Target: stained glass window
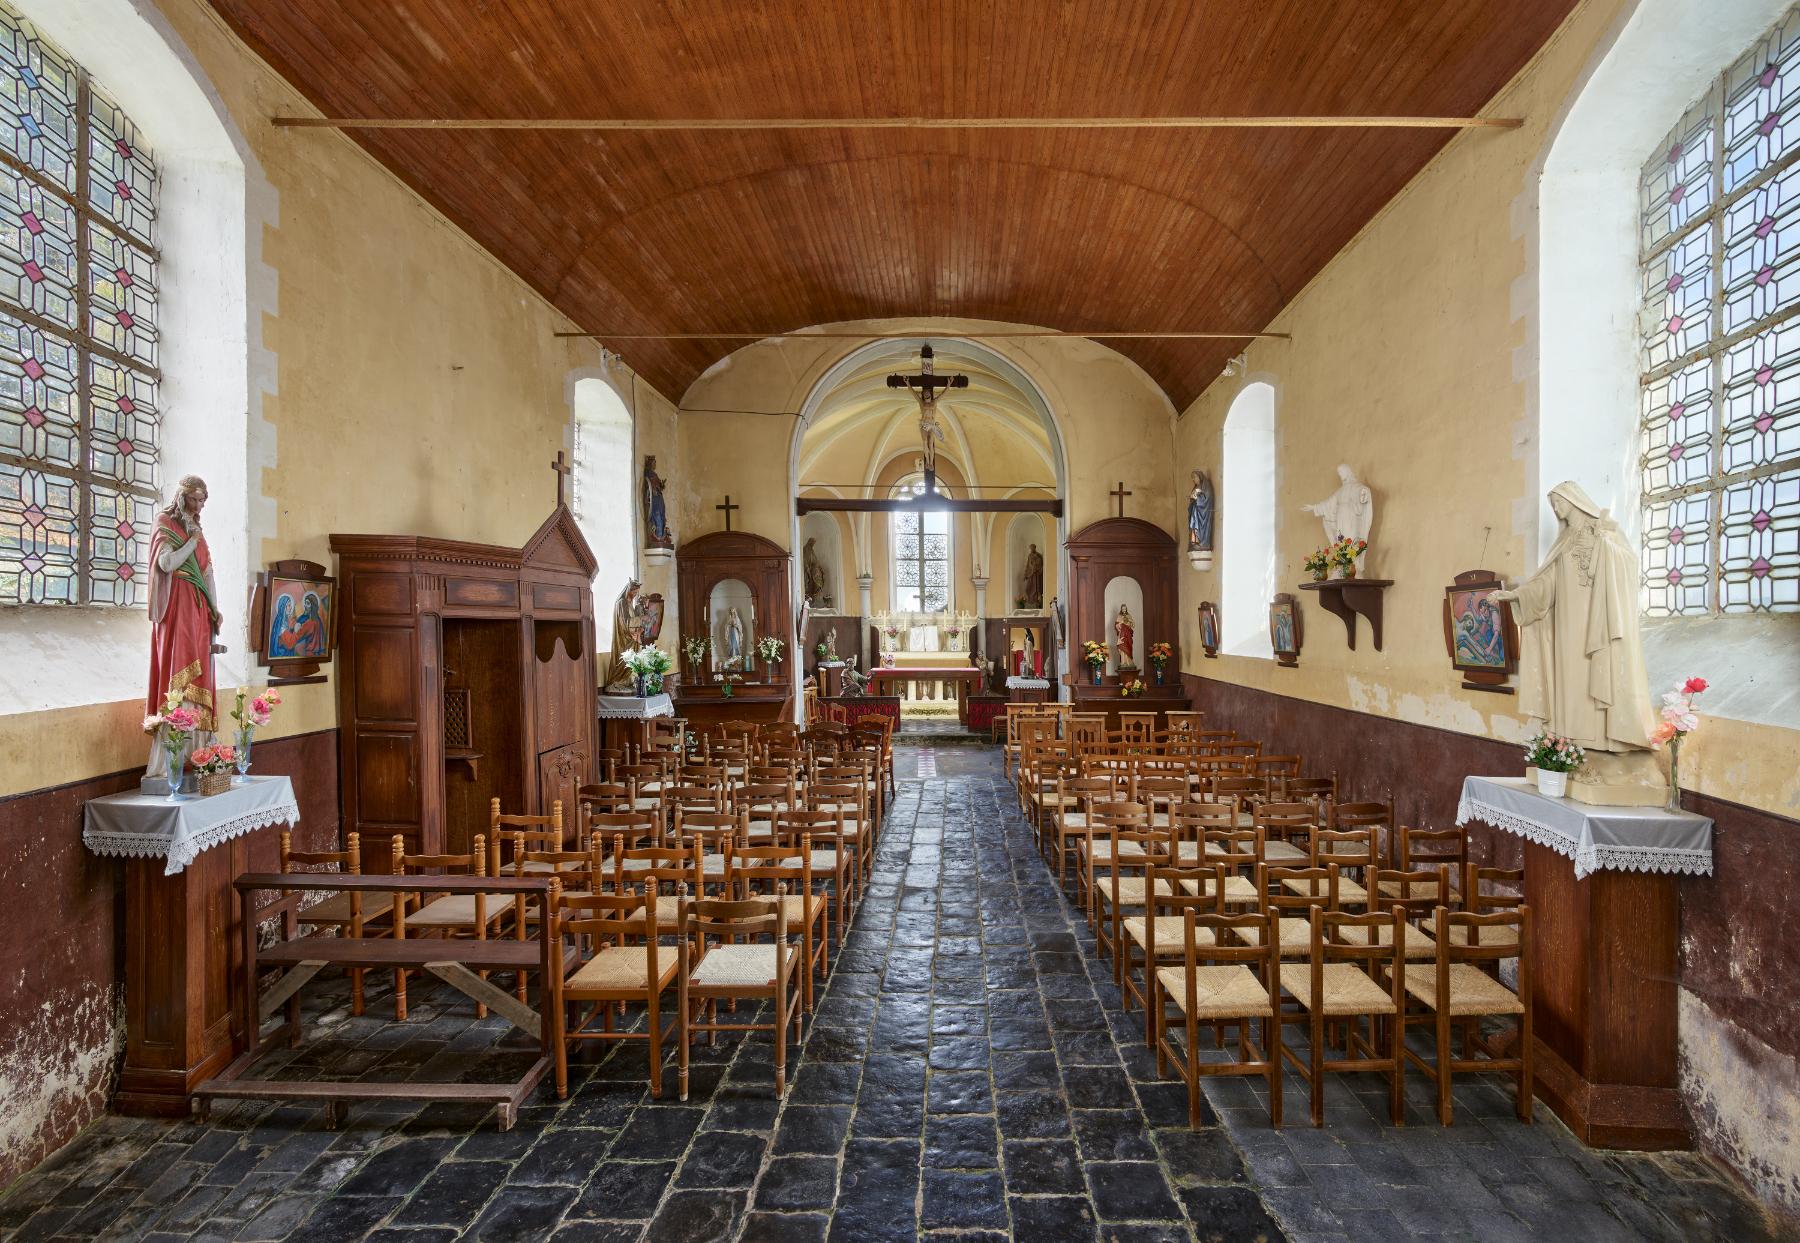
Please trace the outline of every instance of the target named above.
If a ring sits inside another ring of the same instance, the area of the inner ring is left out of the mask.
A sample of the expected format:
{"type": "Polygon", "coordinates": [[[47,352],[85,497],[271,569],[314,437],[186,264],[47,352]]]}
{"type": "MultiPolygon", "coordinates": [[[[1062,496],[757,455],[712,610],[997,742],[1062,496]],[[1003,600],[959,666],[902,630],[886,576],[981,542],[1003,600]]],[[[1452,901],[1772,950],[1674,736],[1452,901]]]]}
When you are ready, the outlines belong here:
{"type": "Polygon", "coordinates": [[[1800,610],[1800,9],[1795,9],[1714,84],[1651,155],[1641,177],[1642,383],[1639,472],[1644,506],[1643,596],[1646,613],[1661,616],[1800,610]]]}
{"type": "MultiPolygon", "coordinates": [[[[946,612],[952,607],[951,516],[946,510],[923,508],[892,514],[893,610],[901,612],[946,612]]],[[[919,497],[925,492],[922,476],[902,482],[892,493],[897,498],[919,497]]]]}
{"type": "Polygon", "coordinates": [[[156,222],[157,170],[130,119],[81,70],[0,0],[0,604],[73,604],[142,605],[147,597],[146,555],[154,518],[160,463],[156,222]]]}

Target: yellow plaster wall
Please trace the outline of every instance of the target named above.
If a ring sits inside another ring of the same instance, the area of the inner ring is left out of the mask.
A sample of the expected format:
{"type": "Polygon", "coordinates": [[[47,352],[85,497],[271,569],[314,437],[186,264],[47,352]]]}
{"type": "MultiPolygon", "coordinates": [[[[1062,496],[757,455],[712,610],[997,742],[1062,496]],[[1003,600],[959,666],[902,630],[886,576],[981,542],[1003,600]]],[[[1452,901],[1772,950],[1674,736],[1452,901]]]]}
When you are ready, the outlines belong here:
{"type": "MultiPolygon", "coordinates": [[[[1455,574],[1479,566],[1515,579],[1529,566],[1526,539],[1514,520],[1538,499],[1527,495],[1528,392],[1535,368],[1516,356],[1529,347],[1525,319],[1536,290],[1520,211],[1534,200],[1536,167],[1555,120],[1621,7],[1608,1],[1585,6],[1486,111],[1526,119],[1519,130],[1482,130],[1461,134],[1282,311],[1270,329],[1294,334],[1291,342],[1261,340],[1249,346],[1247,376],[1218,380],[1184,412],[1175,432],[1177,477],[1202,466],[1221,481],[1222,427],[1232,401],[1246,383],[1264,379],[1276,388],[1278,588],[1300,596],[1306,635],[1298,669],[1281,669],[1268,659],[1200,656],[1196,605],[1219,599],[1222,560],[1231,555],[1232,531],[1220,523],[1218,569],[1182,572],[1183,653],[1187,672],[1318,702],[1499,739],[1522,739],[1527,729],[1511,698],[1461,690],[1443,646],[1439,602],[1455,574]],[[1366,575],[1396,580],[1386,593],[1384,651],[1374,651],[1363,625],[1356,652],[1348,650],[1342,623],[1297,589],[1302,556],[1323,542],[1322,525],[1299,507],[1331,493],[1339,461],[1353,464],[1378,498],[1366,575]]],[[[1800,732],[1713,717],[1683,750],[1683,783],[1706,793],[1792,816],[1800,809],[1800,732]]]]}
{"type": "MultiPolygon", "coordinates": [[[[278,198],[278,225],[263,230],[261,259],[276,275],[279,313],[264,315],[260,332],[275,362],[275,389],[262,397],[262,413],[275,430],[272,458],[251,464],[252,560],[306,558],[329,564],[330,532],[413,532],[511,545],[522,543],[550,512],[556,496],[550,458],[569,441],[568,372],[600,363],[597,345],[552,336],[571,325],[518,279],[343,136],[327,131],[273,129],[268,116],[310,110],[303,100],[244,47],[200,0],[163,0],[164,14],[207,75],[278,198]],[[255,517],[262,501],[273,501],[273,522],[255,517]]],[[[0,795],[83,779],[143,763],[140,700],[0,718],[0,795]]],[[[335,691],[325,685],[290,688],[268,737],[335,726],[335,691]]],[[[639,382],[640,436],[647,447],[674,461],[673,405],[639,382]]],[[[219,584],[227,610],[244,598],[243,584],[219,584]]],[[[652,587],[674,601],[672,574],[652,572],[652,587]]]]}

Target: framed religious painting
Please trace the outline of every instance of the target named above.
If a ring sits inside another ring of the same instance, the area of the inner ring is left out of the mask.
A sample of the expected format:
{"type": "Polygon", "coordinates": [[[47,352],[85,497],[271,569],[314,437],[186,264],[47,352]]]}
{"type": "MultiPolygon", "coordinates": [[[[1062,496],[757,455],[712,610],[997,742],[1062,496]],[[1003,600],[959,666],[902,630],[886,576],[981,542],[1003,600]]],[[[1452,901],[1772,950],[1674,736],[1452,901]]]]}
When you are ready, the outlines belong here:
{"type": "Polygon", "coordinates": [[[1302,618],[1297,599],[1291,593],[1280,593],[1274,597],[1269,606],[1269,633],[1274,654],[1281,667],[1293,667],[1297,665],[1303,639],[1302,618]]]}
{"type": "Polygon", "coordinates": [[[1216,603],[1209,601],[1202,601],[1198,607],[1200,640],[1204,657],[1209,658],[1217,658],[1219,642],[1219,621],[1216,603]]]}
{"type": "Polygon", "coordinates": [[[1494,594],[1504,588],[1501,579],[1491,571],[1473,570],[1460,573],[1445,591],[1442,613],[1446,649],[1454,669],[1463,675],[1463,688],[1511,694],[1507,681],[1518,668],[1518,634],[1509,603],[1493,600],[1494,594]]]}
{"type": "Polygon", "coordinates": [[[252,638],[261,664],[270,670],[272,685],[321,680],[319,668],[330,661],[336,645],[337,604],[335,579],[324,572],[326,567],[309,561],[280,561],[258,575],[251,608],[252,638]]]}

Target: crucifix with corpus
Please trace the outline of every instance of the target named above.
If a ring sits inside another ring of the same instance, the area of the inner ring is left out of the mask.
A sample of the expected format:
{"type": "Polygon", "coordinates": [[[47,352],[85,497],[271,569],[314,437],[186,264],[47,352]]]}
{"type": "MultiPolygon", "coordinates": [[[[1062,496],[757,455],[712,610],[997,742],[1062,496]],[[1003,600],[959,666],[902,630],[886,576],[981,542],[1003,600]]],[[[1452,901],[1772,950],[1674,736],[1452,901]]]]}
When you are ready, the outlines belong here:
{"type": "Polygon", "coordinates": [[[921,349],[921,373],[914,375],[892,374],[887,377],[887,386],[891,388],[905,388],[912,391],[920,405],[920,430],[923,442],[924,494],[928,496],[936,493],[936,459],[937,445],[943,438],[943,433],[937,422],[936,404],[943,390],[968,387],[968,377],[962,374],[939,376],[934,373],[933,348],[928,344],[921,349]]]}

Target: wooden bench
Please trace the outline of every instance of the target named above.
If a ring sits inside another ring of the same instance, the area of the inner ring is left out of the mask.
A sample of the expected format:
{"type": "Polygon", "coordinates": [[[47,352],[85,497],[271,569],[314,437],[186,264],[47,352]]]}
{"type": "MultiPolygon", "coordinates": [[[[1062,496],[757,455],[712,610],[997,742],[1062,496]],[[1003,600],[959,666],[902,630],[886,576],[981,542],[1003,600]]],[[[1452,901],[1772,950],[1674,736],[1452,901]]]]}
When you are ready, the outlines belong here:
{"type": "Polygon", "coordinates": [[[484,894],[497,905],[521,898],[546,910],[556,878],[549,875],[486,877],[440,875],[399,876],[316,873],[247,873],[234,881],[241,909],[245,982],[242,1022],[247,1051],[195,1090],[202,1118],[214,1099],[323,1100],[329,1125],[336,1127],[345,1101],[395,1099],[492,1103],[497,1108],[500,1130],[511,1128],[521,1104],[552,1069],[563,1032],[562,982],[567,963],[551,920],[539,920],[533,939],[411,938],[405,939],[295,935],[294,913],[302,893],[372,891],[397,894],[484,894]],[[301,1034],[299,992],[326,967],[421,970],[428,973],[494,1011],[538,1041],[540,1053],[522,1077],[510,1083],[368,1083],[344,1081],[248,1078],[259,1058],[279,1043],[297,1044],[301,1034]],[[540,1010],[479,977],[478,971],[536,972],[540,977],[540,1010]],[[258,945],[258,927],[282,915],[285,936],[270,946],[258,945]],[[287,896],[265,905],[254,906],[255,895],[268,890],[287,896]],[[261,970],[284,968],[268,987],[261,987],[261,970]],[[285,1008],[285,1020],[265,1034],[263,1024],[285,1008]]]}

